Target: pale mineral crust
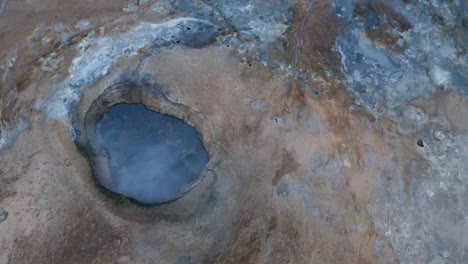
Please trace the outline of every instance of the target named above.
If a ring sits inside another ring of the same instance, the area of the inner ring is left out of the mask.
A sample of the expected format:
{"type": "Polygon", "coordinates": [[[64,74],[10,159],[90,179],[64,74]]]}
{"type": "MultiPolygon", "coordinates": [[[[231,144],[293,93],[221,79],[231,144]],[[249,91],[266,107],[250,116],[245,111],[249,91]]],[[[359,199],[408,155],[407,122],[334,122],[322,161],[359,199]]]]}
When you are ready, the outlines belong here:
{"type": "Polygon", "coordinates": [[[468,263],[468,21],[468,8],[465,1],[421,0],[266,0],[76,1],[64,0],[26,1],[0,0],[0,263],[16,264],[83,263],[313,263],[468,263]],[[169,203],[144,206],[124,197],[110,193],[97,184],[87,154],[92,125],[109,106],[119,102],[142,103],[151,109],[180,118],[198,130],[210,158],[198,182],[182,197],[169,203]]]}

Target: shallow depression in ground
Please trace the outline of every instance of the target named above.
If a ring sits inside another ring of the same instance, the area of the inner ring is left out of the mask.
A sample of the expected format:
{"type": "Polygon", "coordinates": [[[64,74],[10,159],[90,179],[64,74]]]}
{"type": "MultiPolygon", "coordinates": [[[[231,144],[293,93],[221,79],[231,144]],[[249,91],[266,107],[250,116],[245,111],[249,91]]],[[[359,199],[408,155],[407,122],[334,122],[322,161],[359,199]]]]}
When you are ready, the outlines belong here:
{"type": "Polygon", "coordinates": [[[96,155],[93,159],[93,168],[99,183],[114,192],[130,197],[142,203],[160,203],[169,201],[179,197],[197,180],[209,160],[209,156],[196,130],[182,120],[172,116],[162,114],[148,109],[142,104],[119,103],[111,107],[96,124],[94,142],[96,155]]]}

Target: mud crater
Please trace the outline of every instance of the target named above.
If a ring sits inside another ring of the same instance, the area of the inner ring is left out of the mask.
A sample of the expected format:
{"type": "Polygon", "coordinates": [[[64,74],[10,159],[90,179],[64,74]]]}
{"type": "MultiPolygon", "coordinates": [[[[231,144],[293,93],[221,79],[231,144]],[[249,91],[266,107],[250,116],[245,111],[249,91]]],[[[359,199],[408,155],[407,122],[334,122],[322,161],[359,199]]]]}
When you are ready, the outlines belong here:
{"type": "Polygon", "coordinates": [[[187,109],[181,109],[165,99],[163,94],[152,87],[144,87],[127,83],[112,86],[104,90],[94,101],[86,112],[83,117],[76,116],[79,137],[75,142],[83,154],[89,160],[95,182],[104,192],[120,198],[124,197],[140,205],[158,205],[170,203],[181,197],[194,187],[203,176],[211,156],[207,150],[200,134],[189,119],[201,119],[187,116],[187,109]]]}

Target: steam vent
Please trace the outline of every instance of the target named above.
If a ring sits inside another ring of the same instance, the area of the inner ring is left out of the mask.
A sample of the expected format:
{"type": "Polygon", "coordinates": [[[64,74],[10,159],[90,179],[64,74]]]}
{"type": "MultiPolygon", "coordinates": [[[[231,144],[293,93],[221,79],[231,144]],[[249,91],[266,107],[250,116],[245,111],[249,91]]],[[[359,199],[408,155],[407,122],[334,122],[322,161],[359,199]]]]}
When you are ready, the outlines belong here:
{"type": "Polygon", "coordinates": [[[420,264],[468,264],[468,2],[461,0],[96,0],[92,1],[51,0],[0,0],[0,264],[420,264]]]}
{"type": "Polygon", "coordinates": [[[120,194],[125,195],[143,203],[156,203],[166,202],[176,198],[182,194],[189,185],[197,179],[208,161],[208,156],[195,129],[174,117],[167,116],[148,110],[141,104],[129,104],[121,103],[110,108],[96,124],[95,141],[95,150],[92,156],[95,175],[102,186],[120,194]]]}

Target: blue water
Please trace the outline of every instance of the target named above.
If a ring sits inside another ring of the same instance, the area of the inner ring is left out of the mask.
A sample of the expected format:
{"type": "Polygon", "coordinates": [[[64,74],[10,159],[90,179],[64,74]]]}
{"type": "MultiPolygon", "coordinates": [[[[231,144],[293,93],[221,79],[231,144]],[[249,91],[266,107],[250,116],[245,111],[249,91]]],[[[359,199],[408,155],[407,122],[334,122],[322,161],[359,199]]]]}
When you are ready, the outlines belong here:
{"type": "Polygon", "coordinates": [[[166,202],[179,197],[198,178],[208,162],[209,156],[196,130],[188,124],[177,118],[149,110],[142,104],[133,104],[121,103],[113,106],[108,111],[96,124],[96,135],[95,144],[99,152],[106,151],[112,180],[112,191],[132,198],[143,203],[157,203],[166,202]]]}

